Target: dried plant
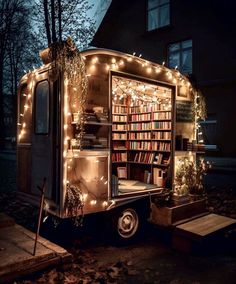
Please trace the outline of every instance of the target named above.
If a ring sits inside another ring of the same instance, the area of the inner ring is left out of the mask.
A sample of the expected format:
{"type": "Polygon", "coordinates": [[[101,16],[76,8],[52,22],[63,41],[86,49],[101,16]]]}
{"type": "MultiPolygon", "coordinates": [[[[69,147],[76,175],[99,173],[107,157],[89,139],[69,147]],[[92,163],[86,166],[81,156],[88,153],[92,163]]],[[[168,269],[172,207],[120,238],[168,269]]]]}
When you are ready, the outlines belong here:
{"type": "Polygon", "coordinates": [[[73,217],[77,216],[79,217],[75,219],[75,225],[81,225],[81,220],[79,216],[83,216],[83,209],[84,205],[82,192],[77,186],[68,184],[67,187],[64,206],[66,212],[66,216],[69,217],[73,217]],[[79,221],[78,219],[80,219],[80,223],[79,221]]]}

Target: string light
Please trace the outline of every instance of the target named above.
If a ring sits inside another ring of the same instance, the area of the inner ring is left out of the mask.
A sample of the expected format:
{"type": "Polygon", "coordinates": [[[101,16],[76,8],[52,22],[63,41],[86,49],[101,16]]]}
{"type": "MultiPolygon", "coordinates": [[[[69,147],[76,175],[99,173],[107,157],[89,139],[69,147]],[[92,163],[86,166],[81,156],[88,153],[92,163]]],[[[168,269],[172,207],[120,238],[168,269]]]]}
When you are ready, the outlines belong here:
{"type": "MultiPolygon", "coordinates": [[[[152,107],[152,103],[162,103],[158,100],[158,96],[164,95],[167,99],[165,106],[165,109],[171,108],[170,93],[166,92],[162,93],[163,89],[159,90],[155,85],[150,85],[150,89],[146,91],[146,85],[141,86],[140,84],[133,85],[131,81],[127,81],[125,84],[117,81],[113,90],[112,94],[115,100],[119,99],[121,100],[127,97],[127,93],[132,97],[131,106],[136,99],[149,101],[149,106],[152,107]],[[155,95],[153,96],[147,95],[146,92],[147,91],[155,95]],[[141,87],[140,90],[137,89],[141,87]]],[[[64,110],[64,152],[63,150],[64,163],[63,182],[64,186],[70,183],[67,174],[67,170],[73,169],[73,159],[79,157],[78,151],[72,154],[72,158],[68,159],[68,143],[71,138],[69,135],[70,131],[70,124],[72,113],[71,107],[73,109],[73,114],[78,109],[80,101],[77,99],[71,100],[68,95],[69,81],[68,78],[65,82],[64,110]]],[[[145,67],[146,72],[149,74],[153,72],[157,74],[162,71],[166,71],[166,68],[164,68],[165,62],[163,62],[162,66],[158,66],[142,59],[142,53],[137,58],[135,52],[133,52],[133,57],[128,55],[125,59],[129,62],[133,61],[140,66],[145,67]]],[[[106,70],[108,71],[112,69],[116,70],[125,65],[125,61],[123,59],[112,57],[110,64],[105,65],[106,70]]],[[[91,205],[95,205],[99,202],[103,207],[107,207],[110,202],[109,208],[115,205],[115,200],[108,201],[104,200],[100,201],[96,199],[93,199],[89,201],[91,205]]],[[[90,64],[91,70],[95,70],[96,66],[99,62],[99,58],[96,56],[91,59],[90,64]]],[[[17,124],[22,127],[21,131],[19,135],[19,140],[25,134],[26,122],[20,123],[17,124]]],[[[173,83],[176,84],[177,80],[172,70],[167,72],[169,80],[173,78],[173,83]]],[[[29,103],[25,103],[24,108],[24,113],[20,113],[20,117],[24,117],[25,113],[30,107],[29,103]]],[[[108,185],[108,180],[103,175],[99,179],[104,185],[108,185]]],[[[74,97],[78,96],[80,89],[79,85],[78,87],[72,87],[73,91],[76,93],[74,97]]],[[[88,199],[89,193],[83,193],[82,198],[84,202],[88,199]]],[[[186,81],[189,88],[191,84],[185,79],[180,77],[179,81],[186,81]]],[[[71,74],[76,75],[77,72],[72,70],[71,74]]],[[[29,100],[31,97],[31,93],[26,96],[29,100]]],[[[180,76],[178,71],[175,71],[176,76],[180,76]]],[[[84,77],[91,76],[91,74],[84,74],[84,77]]],[[[98,159],[94,162],[99,163],[98,159]]],[[[86,56],[82,59],[86,60],[86,56]]],[[[81,73],[79,69],[77,73],[81,73]]],[[[175,69],[177,69],[177,65],[175,69]]]]}

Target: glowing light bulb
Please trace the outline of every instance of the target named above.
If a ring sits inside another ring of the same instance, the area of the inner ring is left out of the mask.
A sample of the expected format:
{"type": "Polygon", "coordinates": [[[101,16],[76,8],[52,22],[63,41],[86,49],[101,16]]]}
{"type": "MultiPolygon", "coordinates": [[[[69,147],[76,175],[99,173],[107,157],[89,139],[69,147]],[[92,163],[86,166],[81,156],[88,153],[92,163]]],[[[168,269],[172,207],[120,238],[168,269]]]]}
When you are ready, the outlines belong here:
{"type": "Polygon", "coordinates": [[[91,200],[90,203],[92,205],[96,205],[97,204],[97,200],[91,200]]]}
{"type": "Polygon", "coordinates": [[[92,59],[92,63],[95,64],[98,62],[98,57],[93,57],[92,59]]]}
{"type": "Polygon", "coordinates": [[[89,194],[86,193],[82,194],[83,201],[87,201],[86,200],[88,196],[88,195],[89,194]]]}

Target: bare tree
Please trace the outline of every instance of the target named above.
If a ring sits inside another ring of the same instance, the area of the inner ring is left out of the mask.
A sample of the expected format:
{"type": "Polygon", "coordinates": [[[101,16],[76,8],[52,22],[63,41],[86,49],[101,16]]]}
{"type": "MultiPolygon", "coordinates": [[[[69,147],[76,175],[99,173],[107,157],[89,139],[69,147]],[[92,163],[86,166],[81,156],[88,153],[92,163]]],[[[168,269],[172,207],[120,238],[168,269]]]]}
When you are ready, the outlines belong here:
{"type": "Polygon", "coordinates": [[[45,0],[40,0],[36,5],[37,7],[37,11],[35,15],[36,22],[41,24],[41,27],[39,27],[40,33],[45,35],[48,45],[55,42],[64,40],[70,36],[76,42],[80,49],[87,47],[90,42],[95,31],[95,21],[87,16],[87,11],[93,7],[91,6],[87,0],[51,0],[49,1],[45,0]],[[42,28],[46,31],[42,33],[42,28]],[[43,17],[44,20],[40,22],[43,17]]]}
{"type": "MultiPolygon", "coordinates": [[[[16,118],[16,99],[17,85],[19,78],[22,74],[22,68],[28,60],[23,60],[31,55],[31,58],[35,58],[31,52],[29,46],[33,45],[31,40],[33,39],[29,21],[30,5],[26,1],[20,0],[0,0],[0,130],[0,146],[3,147],[6,134],[6,130],[4,118],[7,108],[11,109],[13,121],[15,122],[16,118]],[[6,93],[8,100],[12,102],[6,106],[6,93]]],[[[14,132],[15,128],[16,123],[14,123],[14,132]]]]}

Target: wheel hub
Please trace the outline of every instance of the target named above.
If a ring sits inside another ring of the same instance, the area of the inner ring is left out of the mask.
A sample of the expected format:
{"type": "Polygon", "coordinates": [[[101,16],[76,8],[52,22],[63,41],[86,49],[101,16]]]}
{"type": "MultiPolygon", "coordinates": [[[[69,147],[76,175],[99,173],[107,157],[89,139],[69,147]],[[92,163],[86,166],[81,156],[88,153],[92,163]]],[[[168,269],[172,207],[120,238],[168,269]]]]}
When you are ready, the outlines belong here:
{"type": "Polygon", "coordinates": [[[118,232],[121,237],[125,238],[129,238],[133,236],[136,232],[138,228],[139,222],[138,216],[135,210],[131,209],[126,209],[122,214],[118,220],[118,232]]]}

